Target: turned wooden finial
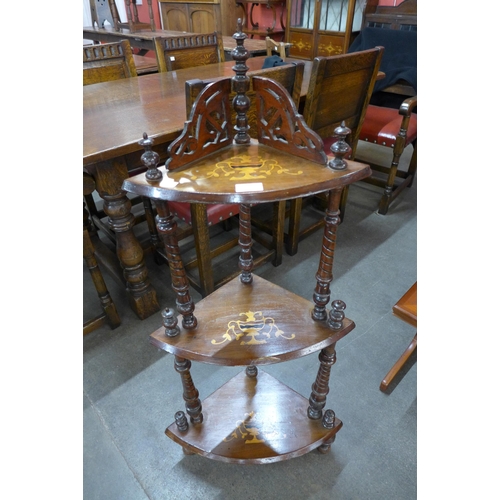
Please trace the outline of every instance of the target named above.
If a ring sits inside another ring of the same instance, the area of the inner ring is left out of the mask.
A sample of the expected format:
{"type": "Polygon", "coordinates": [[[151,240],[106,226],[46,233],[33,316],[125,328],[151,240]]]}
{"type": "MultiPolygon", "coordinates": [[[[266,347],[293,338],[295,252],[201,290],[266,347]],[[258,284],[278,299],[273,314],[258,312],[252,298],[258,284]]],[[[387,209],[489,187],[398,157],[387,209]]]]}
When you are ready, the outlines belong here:
{"type": "Polygon", "coordinates": [[[233,107],[237,115],[234,128],[236,132],[235,141],[238,144],[248,144],[250,141],[249,129],[247,112],[250,106],[250,100],[246,94],[249,89],[249,78],[247,75],[248,68],[245,63],[249,56],[249,52],[243,45],[247,35],[242,32],[242,20],[238,17],[237,26],[237,32],[232,36],[236,41],[236,46],[232,51],[232,56],[236,63],[233,69],[236,74],[232,77],[233,91],[237,93],[233,100],[233,107]]]}
{"type": "Polygon", "coordinates": [[[348,144],[346,143],[345,138],[351,133],[351,129],[346,126],[344,121],[342,121],[341,125],[334,130],[335,135],[339,138],[330,148],[335,158],[328,162],[328,167],[335,170],[342,170],[346,168],[347,164],[344,159],[345,155],[349,152],[350,148],[348,144]]]}
{"type": "Polygon", "coordinates": [[[335,421],[335,412],[331,409],[327,409],[324,414],[323,416],[322,423],[323,427],[330,429],[334,427],[335,421]]]}
{"type": "Polygon", "coordinates": [[[146,132],[143,133],[143,139],[139,140],[139,145],[143,147],[145,151],[141,156],[141,161],[144,166],[148,169],[145,176],[148,181],[156,181],[161,180],[163,176],[161,172],[158,170],[157,166],[160,160],[159,154],[152,150],[153,140],[149,138],[146,132]]]}
{"type": "Polygon", "coordinates": [[[184,412],[183,411],[179,411],[175,413],[175,422],[179,431],[184,432],[188,430],[188,426],[189,426],[187,418],[184,412]]]}
{"type": "Polygon", "coordinates": [[[170,336],[168,337],[173,337],[177,336],[180,332],[177,319],[172,309],[166,308],[161,312],[163,323],[164,328],[165,326],[165,335],[170,336]]]}
{"type": "Polygon", "coordinates": [[[341,300],[334,300],[332,303],[332,308],[330,311],[328,321],[328,326],[333,329],[337,330],[342,328],[342,322],[345,317],[344,311],[347,305],[341,300]]]}

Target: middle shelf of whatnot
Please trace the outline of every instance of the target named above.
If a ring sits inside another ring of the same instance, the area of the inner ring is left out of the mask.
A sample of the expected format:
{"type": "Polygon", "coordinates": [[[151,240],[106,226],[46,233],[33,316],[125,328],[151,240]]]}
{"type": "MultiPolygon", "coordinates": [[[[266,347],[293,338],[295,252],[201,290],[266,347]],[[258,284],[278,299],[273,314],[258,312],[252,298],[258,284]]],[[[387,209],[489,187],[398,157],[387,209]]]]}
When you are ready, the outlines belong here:
{"type": "MultiPolygon", "coordinates": [[[[295,359],[320,350],[339,340],[355,328],[354,321],[344,318],[341,329],[334,330],[328,326],[328,322],[314,321],[311,316],[314,307],[313,303],[254,274],[252,283],[241,283],[239,277],[234,279],[196,304],[197,328],[191,331],[180,328],[180,332],[173,336],[167,336],[165,327],[160,328],[150,335],[150,342],[155,346],[179,357],[196,361],[227,366],[265,365],[295,359]]],[[[179,326],[182,320],[179,316],[179,326]]]]}

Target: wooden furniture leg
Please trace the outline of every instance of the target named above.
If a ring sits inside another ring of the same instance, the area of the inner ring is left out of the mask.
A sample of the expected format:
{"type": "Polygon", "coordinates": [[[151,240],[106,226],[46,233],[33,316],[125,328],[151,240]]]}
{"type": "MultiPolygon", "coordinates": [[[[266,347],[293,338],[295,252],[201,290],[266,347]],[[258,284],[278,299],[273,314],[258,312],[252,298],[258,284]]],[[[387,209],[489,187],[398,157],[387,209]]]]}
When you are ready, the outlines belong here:
{"type": "Polygon", "coordinates": [[[183,387],[183,396],[186,406],[186,410],[190,418],[191,423],[197,424],[203,422],[202,405],[199,397],[199,393],[194,384],[190,373],[191,361],[175,356],[175,361],[174,366],[176,371],[180,374],[183,387]]]}
{"type": "Polygon", "coordinates": [[[380,385],[380,390],[384,391],[388,389],[388,387],[394,378],[399,372],[414,351],[417,346],[417,335],[416,333],[408,347],[387,374],[382,381],[380,385]]]}
{"type": "Polygon", "coordinates": [[[312,392],[309,400],[308,417],[312,419],[320,419],[323,415],[322,411],[326,403],[326,398],[329,391],[328,385],[329,381],[331,368],[336,361],[336,352],[335,350],[336,342],[330,346],[322,350],[319,355],[320,365],[315,382],[312,387],[312,392]]]}
{"type": "MultiPolygon", "coordinates": [[[[394,315],[413,326],[417,327],[417,282],[415,282],[412,287],[408,290],[394,306],[393,311],[394,315]]],[[[388,387],[396,375],[398,374],[417,346],[417,335],[416,333],[408,347],[383,379],[380,385],[380,390],[384,391],[388,389],[388,387]]]]}
{"type": "Polygon", "coordinates": [[[83,336],[91,332],[108,322],[112,330],[122,324],[116,308],[116,307],[109,293],[95,257],[94,250],[90,237],[88,228],[89,224],[89,215],[84,207],[83,230],[83,256],[89,270],[103,310],[103,313],[92,319],[84,323],[83,328],[83,336]]]}
{"type": "Polygon", "coordinates": [[[192,223],[196,249],[199,276],[199,280],[202,296],[206,296],[214,291],[214,281],[213,274],[210,251],[210,239],[206,205],[198,203],[192,203],[190,207],[191,211],[192,223]]]}
{"type": "Polygon", "coordinates": [[[131,203],[126,194],[121,188],[122,183],[128,176],[127,166],[122,158],[110,161],[105,161],[93,166],[92,173],[96,183],[96,188],[103,201],[103,209],[109,219],[109,226],[114,231],[116,238],[116,254],[123,269],[123,273],[126,283],[126,289],[131,307],[140,319],[145,319],[160,309],[155,290],[149,280],[144,258],[144,252],[133,231],[135,219],[131,211],[131,203]]]}

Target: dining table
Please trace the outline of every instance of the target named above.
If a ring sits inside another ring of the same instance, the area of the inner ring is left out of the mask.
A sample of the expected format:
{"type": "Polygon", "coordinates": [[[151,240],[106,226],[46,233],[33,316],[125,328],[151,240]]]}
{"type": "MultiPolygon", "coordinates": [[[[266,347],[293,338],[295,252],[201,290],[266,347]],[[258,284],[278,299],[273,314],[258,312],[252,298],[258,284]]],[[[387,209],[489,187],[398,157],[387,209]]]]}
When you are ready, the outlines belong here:
{"type": "MultiPolygon", "coordinates": [[[[103,27],[83,27],[83,39],[104,43],[116,42],[125,39],[129,40],[131,47],[139,49],[139,55],[144,55],[149,51],[155,51],[154,38],[159,37],[171,37],[195,34],[183,31],[161,30],[137,30],[132,32],[126,29],[115,30],[110,24],[103,27]]],[[[245,41],[245,47],[248,51],[250,57],[262,56],[267,54],[266,41],[259,39],[247,38],[245,41]]],[[[222,36],[225,58],[227,61],[232,59],[231,52],[236,46],[236,40],[231,36],[222,36]]]]}
{"type": "MultiPolygon", "coordinates": [[[[153,150],[159,154],[160,161],[166,161],[169,144],[182,132],[186,118],[185,82],[194,79],[207,79],[233,76],[234,60],[220,63],[161,73],[155,73],[124,79],[83,86],[83,171],[94,178],[97,192],[103,201],[103,209],[107,216],[110,229],[114,232],[116,241],[116,254],[106,256],[106,262],[112,270],[112,274],[124,284],[132,308],[139,318],[144,319],[159,310],[156,292],[149,279],[144,257],[144,251],[133,230],[135,220],[130,201],[122,187],[123,181],[142,167],[141,156],[144,151],[139,143],[145,132],[154,143],[153,150]]],[[[213,278],[209,258],[201,258],[198,265],[206,282],[201,284],[209,293],[213,288],[213,278]]],[[[305,61],[301,98],[305,98],[311,73],[312,61],[305,61]]],[[[248,74],[261,70],[265,57],[248,58],[246,62],[249,69],[248,74]]],[[[291,62],[298,60],[286,59],[291,62]]]]}

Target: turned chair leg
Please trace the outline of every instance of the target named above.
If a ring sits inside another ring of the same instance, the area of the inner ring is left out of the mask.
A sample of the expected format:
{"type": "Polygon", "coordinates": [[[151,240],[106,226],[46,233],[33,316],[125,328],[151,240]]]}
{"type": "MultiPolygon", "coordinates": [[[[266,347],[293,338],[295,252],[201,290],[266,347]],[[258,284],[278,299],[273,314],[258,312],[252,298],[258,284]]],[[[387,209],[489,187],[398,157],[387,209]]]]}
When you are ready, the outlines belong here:
{"type": "Polygon", "coordinates": [[[409,188],[412,186],[414,178],[416,173],[417,165],[417,141],[415,138],[415,140],[412,145],[413,145],[413,151],[408,170],[408,174],[411,178],[411,179],[407,187],[409,188]]]}
{"type": "Polygon", "coordinates": [[[83,334],[85,335],[93,331],[107,321],[112,329],[116,328],[122,323],[115,305],[110,295],[94,254],[94,250],[86,224],[85,213],[84,211],[83,244],[83,256],[90,273],[102,307],[103,314],[92,320],[85,323],[83,329],[83,334]]]}

